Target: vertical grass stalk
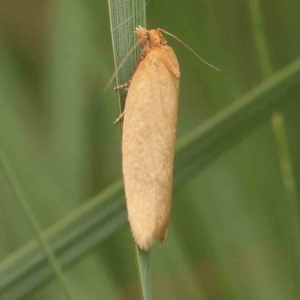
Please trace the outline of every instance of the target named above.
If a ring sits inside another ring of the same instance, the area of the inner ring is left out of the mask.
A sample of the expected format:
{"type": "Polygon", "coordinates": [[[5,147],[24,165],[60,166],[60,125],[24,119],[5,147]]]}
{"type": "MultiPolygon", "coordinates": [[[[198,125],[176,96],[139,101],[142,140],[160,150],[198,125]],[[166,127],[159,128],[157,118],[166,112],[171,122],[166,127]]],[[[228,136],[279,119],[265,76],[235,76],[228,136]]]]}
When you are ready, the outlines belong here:
{"type": "Polygon", "coordinates": [[[152,299],[151,278],[150,257],[150,251],[146,251],[142,250],[136,245],[136,250],[138,262],[139,271],[141,284],[142,291],[144,300],[150,300],[152,299]]]}
{"type": "Polygon", "coordinates": [[[248,4],[250,11],[250,15],[254,40],[257,51],[258,58],[262,74],[264,78],[269,76],[273,73],[273,69],[267,45],[267,42],[263,27],[262,14],[260,0],[248,0],[248,4]]]}
{"type": "MultiPolygon", "coordinates": [[[[109,13],[112,43],[115,67],[115,69],[118,67],[129,51],[136,42],[136,39],[133,33],[136,27],[140,25],[146,28],[146,4],[145,0],[125,0],[121,1],[117,0],[108,0],[109,13]]],[[[139,51],[138,46],[137,48],[124,64],[123,66],[116,75],[116,81],[117,85],[126,83],[131,77],[133,75],[134,67],[136,63],[139,51]]],[[[124,104],[124,97],[118,93],[120,112],[123,110],[124,104]]]]}
{"type": "MultiPolygon", "coordinates": [[[[279,112],[274,112],[272,116],[271,124],[275,137],[277,145],[277,148],[279,155],[281,174],[286,196],[286,205],[290,220],[290,224],[292,233],[289,237],[292,242],[291,248],[293,256],[293,261],[295,262],[294,269],[295,286],[298,286],[299,271],[300,253],[300,237],[298,211],[298,197],[295,185],[295,180],[293,176],[291,160],[289,154],[288,140],[285,131],[282,114],[279,112]]],[[[261,70],[264,79],[270,76],[274,72],[267,46],[267,39],[263,25],[261,5],[260,0],[248,0],[251,21],[254,38],[261,70]]]]}
{"type": "Polygon", "coordinates": [[[281,113],[274,113],[272,116],[272,121],[274,133],[277,145],[278,152],[280,164],[281,174],[286,194],[286,209],[288,217],[289,227],[289,243],[291,243],[290,248],[293,249],[292,256],[293,254],[292,261],[295,262],[294,272],[295,286],[298,290],[299,283],[298,281],[299,275],[300,249],[300,238],[299,217],[298,219],[299,211],[299,198],[297,194],[295,180],[292,169],[292,165],[289,150],[289,145],[287,140],[287,136],[285,130],[283,117],[281,113]]]}
{"type": "MultiPolygon", "coordinates": [[[[110,22],[115,68],[116,69],[126,56],[129,51],[136,42],[135,37],[133,33],[136,27],[140,25],[146,28],[146,4],[145,0],[126,0],[122,1],[116,0],[108,0],[110,22]]],[[[144,300],[151,300],[151,287],[150,264],[150,252],[141,251],[137,246],[137,257],[138,261],[140,278],[143,295],[144,300]]],[[[116,81],[117,85],[127,82],[132,76],[138,55],[139,49],[136,49],[133,54],[129,57],[120,70],[116,75],[116,81]]],[[[124,97],[118,93],[120,113],[123,111],[124,105],[124,97]]]]}

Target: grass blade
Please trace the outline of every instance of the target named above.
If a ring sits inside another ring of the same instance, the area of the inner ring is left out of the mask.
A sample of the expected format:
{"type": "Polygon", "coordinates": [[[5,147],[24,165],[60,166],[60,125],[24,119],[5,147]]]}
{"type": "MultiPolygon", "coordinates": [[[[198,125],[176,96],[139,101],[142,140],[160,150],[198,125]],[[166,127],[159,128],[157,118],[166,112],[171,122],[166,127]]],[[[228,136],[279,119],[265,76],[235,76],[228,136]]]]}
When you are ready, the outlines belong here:
{"type": "Polygon", "coordinates": [[[200,170],[222,153],[235,142],[245,135],[263,120],[267,120],[274,110],[283,105],[288,105],[285,98],[279,98],[282,94],[295,85],[300,76],[300,58],[299,58],[258,85],[235,102],[202,125],[198,127],[181,139],[178,144],[175,165],[175,185],[184,181],[187,177],[191,176],[200,170]]]}
{"type": "Polygon", "coordinates": [[[144,300],[152,300],[151,279],[150,256],[150,251],[145,251],[141,250],[137,245],[136,247],[137,256],[138,262],[139,270],[141,285],[142,289],[143,297],[144,300]]]}
{"type": "Polygon", "coordinates": [[[267,77],[273,73],[273,68],[271,62],[269,53],[267,45],[266,37],[264,33],[262,17],[262,12],[261,7],[260,0],[248,0],[248,5],[250,10],[250,14],[252,26],[253,33],[259,61],[263,77],[267,77]]]}
{"type": "Polygon", "coordinates": [[[294,285],[297,290],[299,290],[297,278],[299,278],[300,245],[300,233],[298,212],[299,210],[299,198],[297,194],[295,178],[294,178],[289,150],[289,146],[285,130],[283,117],[281,113],[274,113],[272,117],[272,121],[274,133],[277,145],[280,165],[282,178],[286,194],[286,200],[283,207],[286,211],[287,216],[290,224],[288,224],[286,232],[288,232],[287,242],[291,242],[292,240],[292,245],[288,248],[292,249],[291,254],[292,260],[292,267],[295,273],[293,277],[295,281],[294,285]]]}
{"type": "MultiPolygon", "coordinates": [[[[146,2],[143,0],[127,0],[123,1],[113,0],[108,0],[111,33],[113,50],[114,55],[115,69],[116,69],[136,42],[135,37],[133,33],[136,27],[140,25],[146,27],[146,2]]],[[[139,49],[136,49],[116,75],[116,79],[117,85],[122,84],[128,81],[132,75],[138,55],[139,49]]],[[[123,103],[119,93],[118,93],[120,112],[123,110],[123,103]]]]}
{"type": "MultiPolygon", "coordinates": [[[[111,32],[115,64],[115,69],[117,70],[119,65],[121,64],[128,53],[136,43],[133,32],[136,27],[140,25],[146,28],[146,2],[143,0],[131,0],[123,1],[121,5],[119,1],[113,0],[108,0],[109,5],[111,32]]],[[[144,300],[151,300],[151,287],[150,264],[150,252],[141,251],[137,246],[137,256],[139,264],[140,277],[144,300]]],[[[137,60],[137,52],[140,50],[134,49],[134,55],[131,55],[124,63],[123,67],[116,74],[117,85],[127,82],[133,74],[134,67],[137,60]]],[[[124,106],[119,91],[118,94],[119,104],[120,110],[120,114],[123,110],[124,106]]]]}
{"type": "Polygon", "coordinates": [[[53,254],[47,244],[47,241],[43,240],[42,232],[37,221],[32,212],[29,205],[26,200],[23,194],[15,176],[1,148],[0,149],[0,161],[2,164],[9,180],[15,192],[17,200],[22,208],[35,234],[37,240],[42,251],[47,259],[48,262],[65,293],[68,299],[72,300],[76,299],[72,292],[62,271],[53,254]]]}
{"type": "MultiPolygon", "coordinates": [[[[280,112],[274,112],[271,119],[271,124],[274,134],[279,155],[279,159],[281,174],[286,195],[286,202],[282,207],[283,210],[288,209],[287,214],[290,221],[287,232],[291,231],[291,236],[289,235],[286,242],[293,241],[290,249],[294,249],[291,252],[292,261],[291,265],[294,272],[294,278],[299,278],[299,258],[300,242],[299,219],[296,212],[298,211],[298,198],[294,176],[293,177],[292,165],[289,153],[289,144],[285,130],[283,117],[280,112]]],[[[263,24],[261,5],[260,0],[249,0],[248,3],[249,6],[253,32],[259,61],[263,77],[265,78],[269,76],[273,73],[273,69],[267,45],[267,41],[263,24]]],[[[296,280],[293,286],[297,289],[298,283],[296,280]]]]}
{"type": "MultiPolygon", "coordinates": [[[[122,181],[118,181],[100,194],[87,202],[55,224],[42,234],[43,239],[47,241],[51,250],[55,255],[59,264],[63,267],[69,266],[85,254],[87,250],[93,248],[110,235],[126,222],[126,214],[123,190],[122,181]]],[[[31,292],[50,278],[53,278],[53,273],[46,260],[36,241],[31,241],[10,256],[0,264],[0,299],[20,299],[31,292]]]]}

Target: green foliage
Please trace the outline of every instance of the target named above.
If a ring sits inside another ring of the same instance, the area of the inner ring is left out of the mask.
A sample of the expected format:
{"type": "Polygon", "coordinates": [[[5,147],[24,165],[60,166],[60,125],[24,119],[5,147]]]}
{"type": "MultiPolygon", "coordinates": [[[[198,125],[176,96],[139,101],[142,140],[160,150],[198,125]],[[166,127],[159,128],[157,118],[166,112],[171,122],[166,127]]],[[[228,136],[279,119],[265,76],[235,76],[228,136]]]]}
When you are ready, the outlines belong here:
{"type": "MultiPolygon", "coordinates": [[[[150,1],[147,6],[147,26],[164,28],[179,37],[206,60],[221,69],[220,74],[202,64],[184,47],[168,38],[178,57],[181,69],[180,104],[177,153],[175,164],[175,186],[172,216],[167,238],[163,247],[155,246],[151,253],[153,299],[299,299],[299,215],[297,190],[300,184],[299,135],[300,120],[299,87],[300,72],[299,49],[299,6],[292,1],[248,1],[248,5],[239,1],[167,1],[150,1]]],[[[16,299],[66,299],[59,280],[72,290],[75,299],[140,299],[140,286],[133,242],[127,222],[121,174],[120,145],[120,130],[111,125],[120,112],[114,92],[102,93],[114,70],[107,2],[72,0],[74,1],[27,2],[16,7],[4,0],[0,14],[6,25],[1,32],[0,55],[0,143],[6,158],[0,165],[0,298],[5,300],[16,299]],[[13,177],[23,196],[23,210],[3,164],[11,165],[13,177]],[[63,273],[56,269],[57,262],[63,269],[63,273]]],[[[114,37],[120,44],[114,47],[124,53],[134,40],[130,33],[136,25],[144,25],[143,5],[128,7],[123,0],[117,9],[124,13],[123,19],[113,18],[112,29],[120,24],[119,30],[114,37]]],[[[133,57],[119,75],[121,84],[134,62],[133,57]]],[[[115,56],[116,65],[123,58],[121,53],[115,56]]]]}

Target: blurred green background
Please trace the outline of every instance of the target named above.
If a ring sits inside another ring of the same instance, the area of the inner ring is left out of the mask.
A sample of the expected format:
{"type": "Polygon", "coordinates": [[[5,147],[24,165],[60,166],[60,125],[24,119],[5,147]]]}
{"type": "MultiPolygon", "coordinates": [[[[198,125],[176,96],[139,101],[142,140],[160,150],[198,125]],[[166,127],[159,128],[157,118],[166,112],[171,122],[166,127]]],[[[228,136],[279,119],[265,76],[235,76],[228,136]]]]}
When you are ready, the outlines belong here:
{"type": "MultiPolygon", "coordinates": [[[[104,95],[104,89],[114,70],[108,3],[103,0],[26,1],[4,0],[0,9],[1,27],[0,62],[0,145],[32,212],[63,266],[65,280],[77,299],[141,299],[134,245],[126,219],[121,182],[121,130],[111,125],[119,113],[118,99],[112,88],[104,95]],[[86,234],[80,235],[84,228],[93,233],[90,239],[84,240],[86,234]],[[118,217],[110,217],[114,208],[118,212],[118,217]]],[[[197,167],[193,177],[186,177],[174,191],[172,217],[164,247],[154,246],[151,257],[154,299],[299,299],[299,217],[297,191],[300,184],[299,134],[300,126],[300,85],[292,84],[280,97],[280,104],[276,110],[284,122],[281,128],[286,134],[287,142],[276,139],[276,129],[271,120],[277,120],[271,112],[258,111],[247,131],[202,167],[197,167]],[[285,151],[288,146],[289,158],[285,151]]],[[[147,5],[147,28],[161,27],[179,37],[206,60],[221,69],[219,73],[206,66],[178,42],[167,37],[179,60],[182,75],[180,84],[178,141],[200,125],[204,124],[268,77],[298,58],[300,51],[300,2],[296,0],[259,1],[266,46],[265,58],[260,51],[261,31],[252,6],[255,1],[179,0],[150,1],[147,5]]],[[[0,180],[0,299],[67,299],[63,289],[34,241],[35,236],[5,171],[1,163],[0,180]]]]}

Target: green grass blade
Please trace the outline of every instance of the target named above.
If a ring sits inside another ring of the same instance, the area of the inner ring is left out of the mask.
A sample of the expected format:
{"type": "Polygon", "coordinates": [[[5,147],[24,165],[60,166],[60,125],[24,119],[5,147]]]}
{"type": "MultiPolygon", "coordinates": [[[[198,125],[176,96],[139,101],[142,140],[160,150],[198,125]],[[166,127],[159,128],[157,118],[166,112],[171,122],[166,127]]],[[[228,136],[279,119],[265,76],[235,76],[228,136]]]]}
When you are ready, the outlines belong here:
{"type": "MultiPolygon", "coordinates": [[[[143,0],[131,0],[123,1],[120,6],[120,1],[112,0],[108,0],[112,42],[115,64],[115,70],[122,63],[127,54],[136,42],[133,32],[136,27],[140,25],[146,28],[146,2],[143,0]]],[[[140,277],[144,300],[151,300],[151,287],[150,264],[150,252],[145,252],[137,248],[137,254],[139,265],[140,277]]],[[[117,85],[127,82],[133,74],[134,67],[136,63],[139,49],[135,49],[134,53],[124,62],[124,66],[116,74],[116,79],[117,85]]],[[[119,92],[118,94],[120,113],[123,111],[124,106],[119,92]]]]}
{"type": "MultiPolygon", "coordinates": [[[[282,95],[300,81],[300,58],[293,62],[263,82],[204,124],[198,127],[178,142],[175,166],[175,187],[182,183],[186,182],[193,176],[206,167],[211,161],[215,159],[237,140],[237,136],[243,136],[252,129],[253,118],[257,126],[261,120],[268,120],[270,113],[280,105],[287,107],[288,103],[282,95]]],[[[54,252],[60,264],[64,267],[76,262],[83,254],[90,250],[102,241],[109,235],[113,234],[118,228],[126,222],[126,213],[122,181],[120,180],[100,194],[83,205],[45,232],[43,236],[49,244],[50,249],[54,252]]],[[[31,242],[5,259],[0,265],[0,295],[2,300],[9,293],[14,293],[14,299],[19,299],[38,287],[52,276],[52,271],[42,257],[41,252],[35,243],[31,242]],[[27,280],[31,283],[29,287],[25,285],[27,280]]]]}
{"type": "Polygon", "coordinates": [[[278,153],[283,183],[285,189],[286,195],[286,200],[283,207],[286,210],[287,218],[290,221],[287,227],[289,229],[285,231],[288,233],[287,241],[288,243],[292,242],[289,248],[291,249],[292,265],[295,273],[293,277],[295,280],[295,288],[299,291],[298,283],[299,273],[300,251],[300,233],[298,211],[299,213],[299,198],[297,194],[296,188],[296,184],[292,168],[292,165],[290,155],[289,146],[285,130],[284,121],[283,117],[281,113],[274,113],[272,117],[273,128],[278,150],[278,153]]]}
{"type": "Polygon", "coordinates": [[[253,33],[259,61],[263,77],[267,77],[273,73],[273,68],[271,63],[270,56],[268,50],[265,32],[263,28],[262,13],[260,0],[248,0],[248,5],[249,5],[251,21],[253,33]]]}
{"type": "Polygon", "coordinates": [[[29,205],[26,200],[25,196],[23,194],[15,176],[1,148],[0,149],[0,163],[1,161],[3,166],[6,174],[16,194],[16,198],[23,210],[33,231],[34,231],[36,238],[39,244],[40,248],[44,254],[53,272],[58,280],[68,299],[76,299],[72,292],[62,271],[53,254],[47,244],[48,242],[43,239],[42,232],[38,223],[29,205]]]}
{"type": "MultiPolygon", "coordinates": [[[[120,180],[101,193],[71,213],[44,232],[42,236],[49,244],[50,249],[55,255],[59,264],[63,267],[69,266],[85,254],[88,250],[93,248],[117,230],[122,225],[126,222],[126,213],[123,190],[122,181],[120,180]]],[[[47,280],[53,277],[53,273],[44,258],[44,254],[40,251],[36,241],[31,241],[10,256],[0,264],[0,281],[0,299],[20,299],[31,292],[47,280]]]]}
{"type": "MultiPolygon", "coordinates": [[[[116,69],[136,42],[136,39],[133,33],[135,28],[140,25],[146,27],[146,2],[143,0],[127,0],[123,1],[113,0],[108,0],[111,33],[115,67],[116,69]]],[[[139,49],[136,49],[131,56],[130,56],[116,75],[116,79],[117,85],[127,82],[133,74],[134,67],[139,53],[139,49]]],[[[120,112],[123,106],[121,103],[120,93],[118,93],[119,96],[120,112]]]]}
{"type": "Polygon", "coordinates": [[[138,262],[139,270],[141,284],[143,297],[144,300],[151,300],[152,298],[151,278],[150,257],[150,251],[145,251],[141,250],[137,245],[136,248],[138,262]]]}
{"type": "MultiPolygon", "coordinates": [[[[116,70],[136,42],[133,32],[136,27],[140,25],[146,28],[146,2],[143,0],[131,0],[123,1],[121,6],[120,1],[112,0],[108,0],[111,33],[114,56],[116,70]]],[[[145,252],[137,248],[137,256],[139,264],[140,277],[144,300],[151,300],[151,287],[150,264],[150,252],[145,252]]],[[[136,63],[139,49],[135,49],[134,53],[125,61],[124,65],[116,75],[116,79],[117,85],[127,82],[133,74],[134,67],[136,63]]],[[[120,113],[123,111],[123,105],[120,97],[120,93],[118,93],[120,113]]]]}
{"type": "MultiPolygon", "coordinates": [[[[287,243],[293,241],[290,247],[292,260],[291,267],[295,274],[294,274],[293,278],[299,278],[299,265],[300,237],[298,211],[298,197],[296,189],[296,185],[292,169],[292,165],[289,153],[289,143],[286,135],[282,113],[276,112],[272,115],[271,123],[277,146],[279,157],[280,169],[286,196],[286,202],[282,207],[283,210],[287,209],[287,219],[291,220],[286,232],[291,232],[287,238],[287,243]]],[[[273,69],[267,45],[267,40],[263,24],[261,5],[260,0],[249,0],[248,3],[250,9],[250,13],[253,32],[258,57],[263,77],[266,78],[273,73],[273,69]]],[[[294,284],[295,288],[298,289],[297,279],[294,284]]]]}
{"type": "Polygon", "coordinates": [[[286,98],[279,98],[300,79],[300,58],[299,58],[254,88],[232,104],[202,125],[198,127],[183,138],[178,144],[175,165],[175,185],[199,171],[217,156],[222,153],[235,142],[245,135],[263,120],[268,119],[272,112],[281,105],[287,105],[286,98]]]}

